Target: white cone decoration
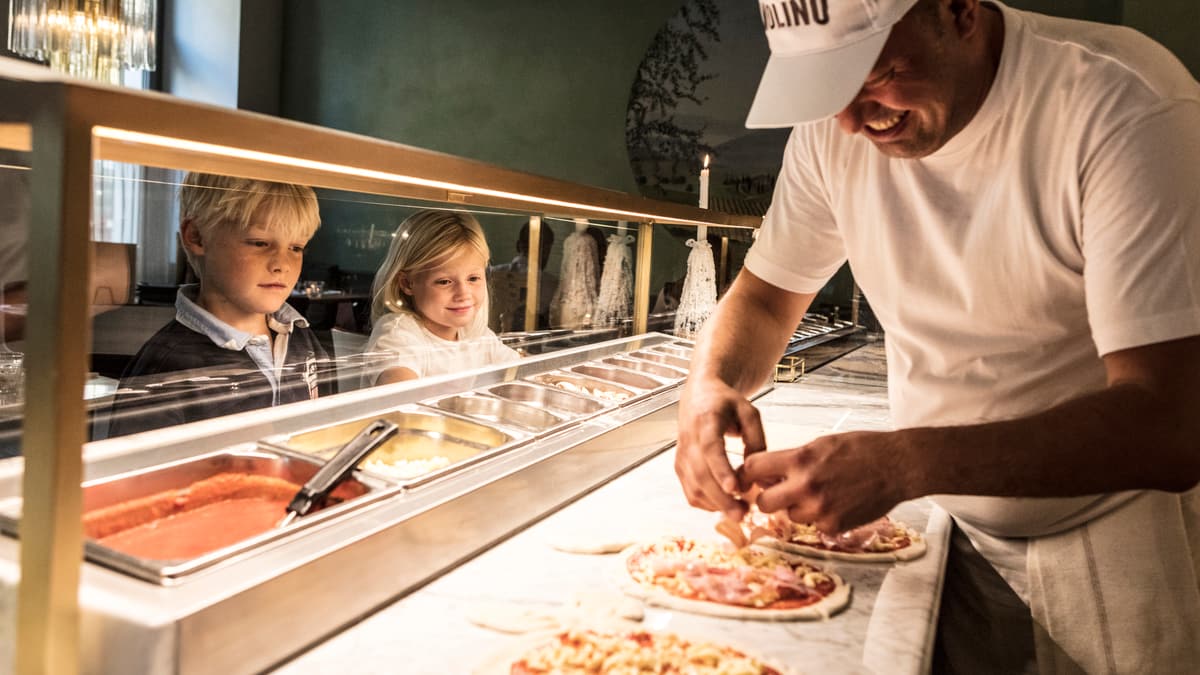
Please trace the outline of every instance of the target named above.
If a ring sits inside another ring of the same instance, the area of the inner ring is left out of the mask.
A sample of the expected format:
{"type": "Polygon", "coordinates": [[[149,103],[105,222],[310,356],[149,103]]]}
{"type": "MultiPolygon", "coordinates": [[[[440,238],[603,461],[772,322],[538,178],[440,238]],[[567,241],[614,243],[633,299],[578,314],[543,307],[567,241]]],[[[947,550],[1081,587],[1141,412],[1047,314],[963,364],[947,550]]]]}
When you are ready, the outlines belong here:
{"type": "Polygon", "coordinates": [[[565,239],[559,285],[552,303],[552,308],[557,310],[557,322],[552,315],[552,322],[557,326],[575,329],[589,327],[592,322],[597,298],[596,277],[598,254],[595,240],[580,227],[565,239]]]}
{"type": "Polygon", "coordinates": [[[693,339],[698,335],[704,323],[714,310],[716,303],[716,274],[712,246],[705,240],[690,239],[685,243],[692,249],[688,257],[687,266],[687,273],[675,317],[674,332],[677,337],[693,339]]]}
{"type": "Polygon", "coordinates": [[[616,326],[631,316],[633,292],[632,267],[631,253],[629,246],[634,240],[633,235],[615,234],[608,237],[609,244],[607,250],[600,283],[600,288],[595,313],[595,325],[599,327],[609,327],[616,326]]]}

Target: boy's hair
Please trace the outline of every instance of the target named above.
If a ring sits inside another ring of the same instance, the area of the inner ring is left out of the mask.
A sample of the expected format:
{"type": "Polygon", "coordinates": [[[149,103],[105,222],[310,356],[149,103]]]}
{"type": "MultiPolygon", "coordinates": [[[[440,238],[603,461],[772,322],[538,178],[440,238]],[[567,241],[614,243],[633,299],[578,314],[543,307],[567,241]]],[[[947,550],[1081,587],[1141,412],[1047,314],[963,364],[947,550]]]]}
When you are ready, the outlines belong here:
{"type": "MultiPolygon", "coordinates": [[[[190,220],[203,241],[220,229],[239,232],[249,229],[255,216],[259,218],[258,224],[280,231],[287,237],[308,242],[320,225],[319,207],[314,191],[309,186],[238,177],[191,172],[185,176],[180,191],[180,222],[190,220]]],[[[184,251],[189,263],[198,275],[203,274],[201,262],[184,246],[184,251]]]]}
{"type": "MultiPolygon", "coordinates": [[[[400,273],[410,275],[439,265],[463,248],[468,247],[481,255],[485,265],[490,257],[490,251],[479,222],[470,214],[455,211],[421,210],[408,217],[397,229],[385,260],[375,276],[372,288],[371,320],[373,324],[379,319],[390,313],[399,312],[415,313],[412,298],[401,289],[398,280],[400,273]]],[[[485,304],[477,310],[476,318],[486,324],[487,310],[485,294],[485,304]]],[[[468,332],[473,332],[480,327],[473,325],[468,332]]]]}

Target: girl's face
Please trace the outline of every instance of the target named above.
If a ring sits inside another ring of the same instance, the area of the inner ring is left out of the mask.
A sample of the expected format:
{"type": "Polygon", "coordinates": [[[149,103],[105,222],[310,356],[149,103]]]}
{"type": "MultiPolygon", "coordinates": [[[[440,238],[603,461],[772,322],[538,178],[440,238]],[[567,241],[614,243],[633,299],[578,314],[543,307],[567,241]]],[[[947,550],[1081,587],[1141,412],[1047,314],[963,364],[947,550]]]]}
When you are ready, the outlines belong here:
{"type": "Polygon", "coordinates": [[[402,291],[412,297],[414,308],[428,330],[435,335],[447,340],[456,340],[458,330],[469,325],[483,305],[487,296],[485,273],[486,261],[480,253],[468,246],[463,246],[433,267],[406,275],[402,273],[397,277],[402,291]]]}

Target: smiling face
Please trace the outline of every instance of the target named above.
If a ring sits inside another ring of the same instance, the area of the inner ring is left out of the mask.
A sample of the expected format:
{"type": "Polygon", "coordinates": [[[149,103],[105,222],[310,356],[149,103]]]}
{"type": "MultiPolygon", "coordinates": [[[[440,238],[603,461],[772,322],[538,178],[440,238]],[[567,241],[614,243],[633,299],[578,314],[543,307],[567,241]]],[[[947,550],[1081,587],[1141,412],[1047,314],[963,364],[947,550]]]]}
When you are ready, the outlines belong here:
{"type": "Polygon", "coordinates": [[[482,308],[487,296],[485,272],[486,260],[477,250],[467,245],[462,245],[432,267],[409,274],[401,274],[396,278],[402,292],[411,298],[413,308],[428,331],[446,340],[456,340],[459,330],[468,326],[482,308]]]}
{"type": "Polygon", "coordinates": [[[287,235],[278,228],[263,225],[261,219],[255,218],[247,229],[215,228],[203,239],[188,221],[182,227],[184,245],[194,254],[203,259],[198,304],[232,327],[255,334],[267,334],[266,316],[280,309],[286,301],[300,274],[306,240],[287,235]]]}
{"type": "Polygon", "coordinates": [[[990,88],[999,58],[1003,27],[997,11],[971,2],[952,5],[939,1],[921,2],[894,26],[886,44],[858,94],[836,117],[842,130],[849,134],[862,134],[886,155],[899,158],[918,158],[927,156],[938,150],[967,125],[981,106],[990,88]]]}

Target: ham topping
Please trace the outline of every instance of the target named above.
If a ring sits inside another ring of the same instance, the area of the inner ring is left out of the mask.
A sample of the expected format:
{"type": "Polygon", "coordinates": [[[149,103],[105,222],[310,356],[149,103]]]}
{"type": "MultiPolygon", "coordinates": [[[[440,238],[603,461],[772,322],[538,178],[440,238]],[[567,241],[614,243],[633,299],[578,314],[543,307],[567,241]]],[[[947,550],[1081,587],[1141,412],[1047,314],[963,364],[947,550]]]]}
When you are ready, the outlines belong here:
{"type": "Polygon", "coordinates": [[[671,540],[650,546],[629,558],[628,565],[631,576],[642,583],[652,583],[680,596],[739,606],[764,607],[779,600],[802,601],[797,606],[818,601],[822,595],[831,591],[831,579],[817,568],[802,562],[790,561],[779,554],[756,549],[724,550],[714,546],[690,545],[684,550],[671,540]]]}

